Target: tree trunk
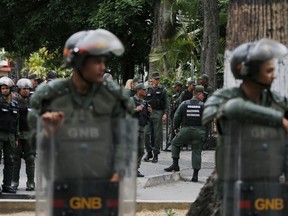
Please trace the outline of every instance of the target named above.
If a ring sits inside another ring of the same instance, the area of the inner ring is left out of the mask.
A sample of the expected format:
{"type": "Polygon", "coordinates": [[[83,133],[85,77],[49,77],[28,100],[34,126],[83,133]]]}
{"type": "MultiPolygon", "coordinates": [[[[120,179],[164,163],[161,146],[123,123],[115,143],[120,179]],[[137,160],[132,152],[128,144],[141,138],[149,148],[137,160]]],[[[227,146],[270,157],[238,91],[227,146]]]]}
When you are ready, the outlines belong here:
{"type": "Polygon", "coordinates": [[[201,66],[201,74],[208,74],[210,83],[213,87],[217,86],[216,79],[216,67],[218,51],[219,33],[219,20],[218,5],[218,1],[216,0],[212,0],[208,1],[206,0],[202,0],[202,2],[204,13],[204,30],[202,46],[201,58],[200,62],[201,66]]]}
{"type": "MultiPolygon", "coordinates": [[[[171,6],[174,1],[175,0],[155,0],[154,9],[154,18],[153,29],[151,47],[150,53],[153,53],[155,49],[163,46],[163,40],[167,39],[172,37],[174,28],[175,16],[175,15],[172,10],[171,6]]],[[[150,73],[156,71],[156,68],[155,63],[149,62],[149,71],[150,73]]],[[[167,75],[169,70],[168,66],[164,62],[163,69],[163,73],[167,75]]]]}
{"type": "MultiPolygon", "coordinates": [[[[230,69],[231,51],[244,42],[253,41],[266,37],[275,39],[287,45],[288,43],[288,24],[287,20],[288,14],[288,0],[230,0],[228,10],[227,35],[226,37],[227,47],[225,55],[224,87],[229,87],[239,85],[240,82],[234,79],[230,69]]],[[[216,193],[216,186],[217,176],[214,172],[207,181],[200,193],[196,201],[192,205],[190,210],[187,215],[190,216],[214,216],[219,215],[219,208],[221,204],[216,193]]],[[[284,59],[283,64],[278,64],[277,68],[278,78],[274,82],[272,88],[273,88],[283,95],[287,96],[288,92],[288,80],[287,76],[288,64],[288,58],[284,59]]]]}
{"type": "MultiPolygon", "coordinates": [[[[230,87],[239,85],[242,81],[235,80],[230,70],[230,66],[231,53],[236,47],[245,42],[258,40],[265,37],[274,39],[288,46],[288,24],[287,20],[288,14],[288,0],[230,0],[228,11],[227,34],[226,40],[227,45],[225,56],[224,87],[230,87]]],[[[287,97],[288,95],[288,76],[286,76],[288,68],[287,64],[288,60],[288,57],[284,60],[284,64],[279,64],[277,70],[277,77],[272,86],[272,89],[287,97]]]]}
{"type": "Polygon", "coordinates": [[[20,73],[23,67],[23,58],[21,57],[16,57],[15,60],[15,77],[13,77],[15,80],[16,83],[20,78],[20,73]]]}

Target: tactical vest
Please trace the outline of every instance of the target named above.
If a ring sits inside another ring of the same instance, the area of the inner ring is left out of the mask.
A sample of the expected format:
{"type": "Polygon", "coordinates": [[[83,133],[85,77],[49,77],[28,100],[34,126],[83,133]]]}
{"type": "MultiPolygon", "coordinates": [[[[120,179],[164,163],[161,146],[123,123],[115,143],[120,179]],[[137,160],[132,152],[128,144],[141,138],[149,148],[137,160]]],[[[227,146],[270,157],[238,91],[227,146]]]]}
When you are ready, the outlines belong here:
{"type": "Polygon", "coordinates": [[[204,103],[200,101],[196,100],[189,100],[185,101],[185,106],[183,112],[184,116],[183,114],[182,125],[185,126],[201,126],[201,121],[203,109],[204,103]]]}
{"type": "Polygon", "coordinates": [[[17,101],[16,102],[13,98],[11,102],[12,103],[7,103],[3,97],[1,97],[0,100],[0,131],[10,133],[15,134],[17,130],[18,118],[18,113],[19,109],[17,101]]]}
{"type": "Polygon", "coordinates": [[[30,107],[29,103],[29,99],[26,100],[19,98],[16,100],[18,101],[19,109],[19,131],[29,131],[29,128],[27,118],[28,112],[30,107]]]}
{"type": "Polygon", "coordinates": [[[113,155],[114,151],[113,146],[113,142],[112,127],[110,113],[112,111],[112,107],[105,107],[100,105],[104,103],[95,98],[89,108],[84,109],[74,108],[71,95],[68,94],[53,100],[51,103],[51,111],[58,111],[60,110],[64,112],[64,124],[58,132],[56,137],[55,158],[55,179],[86,178],[110,178],[113,172],[113,155]]]}
{"type": "Polygon", "coordinates": [[[156,89],[149,87],[147,90],[146,98],[145,100],[151,105],[152,109],[157,110],[164,110],[165,108],[165,95],[164,91],[165,92],[164,88],[160,87],[159,87],[156,89]]]}
{"type": "Polygon", "coordinates": [[[133,117],[137,118],[139,121],[139,126],[143,126],[147,125],[149,117],[148,106],[148,105],[145,100],[139,100],[135,97],[133,97],[134,102],[136,107],[142,105],[143,107],[142,111],[138,112],[135,112],[133,115],[133,117]]]}
{"type": "Polygon", "coordinates": [[[193,96],[193,91],[190,91],[186,89],[183,94],[182,101],[191,100],[193,96]]]}

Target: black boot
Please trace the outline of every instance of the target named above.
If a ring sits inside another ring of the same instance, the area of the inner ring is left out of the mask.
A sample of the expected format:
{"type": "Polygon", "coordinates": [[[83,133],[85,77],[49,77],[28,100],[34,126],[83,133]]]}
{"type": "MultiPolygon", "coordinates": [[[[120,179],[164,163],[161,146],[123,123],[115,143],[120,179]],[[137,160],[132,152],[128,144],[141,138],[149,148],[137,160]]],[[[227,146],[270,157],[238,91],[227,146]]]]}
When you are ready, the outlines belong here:
{"type": "Polygon", "coordinates": [[[19,185],[19,181],[20,175],[19,177],[21,166],[21,157],[15,156],[14,157],[13,173],[13,176],[11,185],[13,189],[17,190],[19,185]]]}
{"type": "Polygon", "coordinates": [[[26,191],[33,191],[35,188],[34,176],[35,172],[35,163],[34,160],[36,159],[31,157],[31,161],[30,162],[27,158],[26,165],[26,170],[27,178],[26,187],[26,191]]]}
{"type": "Polygon", "coordinates": [[[6,165],[4,165],[3,175],[4,174],[2,189],[2,192],[7,193],[16,193],[16,190],[11,186],[12,182],[13,172],[13,164],[12,166],[6,165]]]}
{"type": "Polygon", "coordinates": [[[158,154],[154,154],[154,156],[152,160],[152,163],[157,163],[158,161],[158,154]]]}
{"type": "Polygon", "coordinates": [[[148,152],[144,159],[142,159],[146,162],[150,161],[148,160],[154,157],[153,156],[152,152],[148,152]]]}
{"type": "Polygon", "coordinates": [[[180,160],[177,158],[173,158],[173,164],[169,167],[164,169],[164,171],[170,172],[175,171],[173,172],[178,172],[180,169],[178,162],[180,160]]]}
{"type": "Polygon", "coordinates": [[[194,169],[193,176],[191,180],[193,182],[198,182],[198,173],[200,169],[194,169]]]}

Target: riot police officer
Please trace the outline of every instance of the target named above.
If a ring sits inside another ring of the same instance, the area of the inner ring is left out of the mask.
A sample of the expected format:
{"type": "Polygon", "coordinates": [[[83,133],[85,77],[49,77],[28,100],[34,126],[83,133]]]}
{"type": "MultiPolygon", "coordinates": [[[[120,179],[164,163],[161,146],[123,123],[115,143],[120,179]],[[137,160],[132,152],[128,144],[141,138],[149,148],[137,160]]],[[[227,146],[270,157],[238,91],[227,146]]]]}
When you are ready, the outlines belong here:
{"type": "MultiPolygon", "coordinates": [[[[205,124],[216,118],[218,129],[218,139],[216,155],[216,170],[218,178],[218,187],[219,197],[222,201],[221,208],[221,215],[225,216],[236,215],[256,215],[259,213],[256,201],[264,197],[268,200],[272,199],[276,197],[286,202],[287,194],[287,188],[279,183],[279,177],[284,172],[287,176],[287,151],[285,154],[285,138],[288,131],[288,123],[287,116],[288,106],[287,99],[282,97],[277,93],[270,90],[271,85],[275,77],[275,69],[274,60],[288,54],[287,47],[279,42],[269,39],[262,39],[258,41],[245,43],[237,47],[233,52],[230,66],[235,79],[243,80],[243,83],[238,87],[220,90],[214,93],[206,102],[202,121],[205,124]],[[246,208],[241,208],[238,204],[245,202],[250,204],[246,208]]],[[[286,215],[284,208],[279,208],[277,212],[270,208],[261,209],[261,215],[286,215]]]]}
{"type": "Polygon", "coordinates": [[[134,96],[132,97],[135,105],[133,117],[137,118],[139,120],[138,139],[138,158],[137,165],[138,169],[137,176],[140,177],[144,177],[144,176],[139,170],[141,163],[142,158],[144,154],[144,147],[145,143],[144,138],[144,129],[147,124],[148,124],[149,118],[149,114],[152,110],[151,108],[144,99],[146,96],[146,88],[144,84],[140,83],[134,87],[135,92],[136,92],[134,96]]]}
{"type": "Polygon", "coordinates": [[[173,163],[170,167],[163,169],[168,172],[176,171],[180,170],[179,164],[179,160],[181,147],[185,144],[192,144],[192,154],[191,158],[193,171],[193,176],[191,180],[193,182],[198,182],[198,173],[201,168],[201,156],[202,144],[205,133],[205,127],[201,126],[201,121],[204,105],[203,101],[204,97],[204,87],[199,85],[200,86],[196,86],[191,100],[187,100],[181,103],[178,109],[177,109],[173,120],[175,129],[180,128],[179,132],[176,135],[172,141],[172,150],[171,148],[173,163]]]}
{"type": "MultiPolygon", "coordinates": [[[[73,68],[73,73],[71,79],[57,79],[39,86],[31,99],[32,109],[28,116],[32,126],[36,116],[40,116],[43,120],[43,131],[38,132],[42,135],[44,144],[40,145],[42,158],[53,157],[54,161],[51,165],[54,171],[53,175],[48,175],[51,171],[44,160],[43,165],[47,173],[43,172],[43,178],[52,183],[49,189],[54,191],[52,198],[56,199],[60,196],[67,196],[69,189],[71,197],[65,197],[65,201],[69,207],[69,200],[76,196],[89,198],[93,194],[103,201],[96,214],[92,209],[54,209],[56,215],[63,214],[64,210],[69,212],[74,211],[84,211],[83,215],[117,215],[117,205],[107,206],[106,199],[118,200],[119,183],[125,176],[125,172],[130,162],[136,165],[131,156],[134,150],[134,139],[128,140],[128,135],[137,134],[137,120],[130,118],[133,111],[130,99],[121,87],[111,80],[102,80],[106,69],[105,60],[110,53],[121,55],[124,51],[123,43],[113,34],[105,29],[96,29],[98,30],[82,31],[78,32],[69,37],[64,46],[64,60],[67,66],[73,68]],[[51,154],[43,149],[50,146],[44,143],[49,141],[53,144],[52,136],[55,136],[55,153],[51,154]],[[57,189],[68,184],[72,186],[63,191],[57,189]],[[109,190],[116,191],[111,194],[109,198],[109,190]]],[[[132,179],[134,173],[128,172],[132,179]]],[[[130,188],[135,189],[131,183],[130,188]]]]}
{"type": "Polygon", "coordinates": [[[12,182],[13,175],[14,157],[15,148],[18,143],[18,138],[19,134],[18,129],[19,116],[18,111],[19,110],[17,101],[12,97],[12,87],[14,86],[14,82],[10,78],[6,77],[2,77],[0,80],[1,93],[0,102],[0,149],[3,149],[4,159],[4,163],[2,192],[9,193],[16,193],[16,190],[11,186],[12,182]]]}
{"type": "Polygon", "coordinates": [[[147,90],[146,101],[151,105],[152,111],[150,117],[150,121],[145,129],[145,145],[147,153],[143,161],[149,161],[152,157],[152,163],[158,163],[158,155],[160,152],[160,147],[163,143],[163,125],[162,121],[164,121],[167,119],[168,105],[167,98],[166,89],[160,85],[160,75],[158,72],[154,72],[151,77],[151,86],[147,90]],[[150,142],[150,138],[154,139],[154,147],[153,149],[150,142]],[[154,136],[151,136],[153,130],[154,136]],[[153,157],[152,150],[154,154],[153,157]]]}
{"type": "Polygon", "coordinates": [[[26,191],[30,191],[34,190],[35,186],[34,178],[35,170],[35,147],[30,142],[30,133],[27,118],[28,112],[30,109],[30,91],[33,87],[32,83],[28,78],[19,79],[16,85],[18,88],[18,94],[16,98],[19,105],[19,141],[17,146],[15,150],[13,180],[12,184],[13,188],[17,190],[19,184],[19,180],[20,176],[19,176],[21,165],[21,158],[25,159],[27,180],[26,185],[26,191]]]}

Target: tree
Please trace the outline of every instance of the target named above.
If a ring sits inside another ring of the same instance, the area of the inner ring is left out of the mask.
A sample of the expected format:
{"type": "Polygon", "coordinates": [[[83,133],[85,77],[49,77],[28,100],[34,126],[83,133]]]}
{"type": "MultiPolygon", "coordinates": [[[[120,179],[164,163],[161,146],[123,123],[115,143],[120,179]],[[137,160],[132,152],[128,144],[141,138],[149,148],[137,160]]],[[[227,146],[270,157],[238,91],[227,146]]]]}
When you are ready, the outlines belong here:
{"type": "MultiPolygon", "coordinates": [[[[286,0],[278,1],[280,0],[265,0],[253,1],[253,2],[246,0],[230,0],[227,28],[227,45],[225,65],[224,82],[224,86],[227,87],[235,86],[240,84],[240,82],[235,80],[230,70],[229,64],[232,50],[243,42],[254,41],[263,38],[271,38],[277,40],[286,45],[288,45],[288,24],[287,20],[288,14],[288,1],[286,0]]],[[[273,82],[272,89],[277,91],[284,96],[288,96],[288,77],[286,74],[287,68],[286,64],[280,64],[277,73],[277,79],[273,82]]],[[[287,57],[283,62],[287,62],[287,57]]]]}
{"type": "Polygon", "coordinates": [[[218,49],[219,35],[219,22],[218,1],[216,0],[212,0],[208,1],[206,0],[202,0],[203,9],[204,27],[203,40],[202,44],[201,61],[201,65],[200,69],[202,74],[206,73],[209,77],[210,84],[214,87],[217,86],[216,79],[216,69],[218,49]]]}

